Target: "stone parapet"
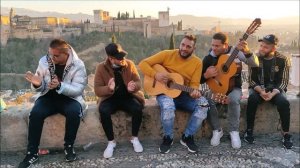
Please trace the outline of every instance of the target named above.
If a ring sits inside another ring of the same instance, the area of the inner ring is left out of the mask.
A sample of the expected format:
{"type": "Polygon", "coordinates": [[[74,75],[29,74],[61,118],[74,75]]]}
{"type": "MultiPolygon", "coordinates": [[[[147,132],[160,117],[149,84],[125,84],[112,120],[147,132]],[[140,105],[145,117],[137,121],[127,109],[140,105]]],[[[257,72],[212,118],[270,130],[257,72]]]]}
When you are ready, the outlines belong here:
{"type": "MultiPolygon", "coordinates": [[[[27,145],[28,123],[28,118],[32,105],[27,106],[11,107],[6,111],[1,113],[1,151],[12,151],[25,150],[27,145]]],[[[80,146],[90,143],[106,142],[106,138],[103,129],[99,120],[99,115],[97,106],[95,103],[89,105],[89,108],[83,121],[81,121],[76,140],[75,146],[80,146]]],[[[162,135],[162,129],[160,119],[160,111],[155,99],[147,100],[145,108],[143,112],[143,121],[140,129],[139,136],[140,139],[161,139],[162,135]]],[[[62,148],[63,144],[65,123],[65,118],[59,114],[48,117],[45,121],[40,146],[42,148],[62,148]]],[[[255,123],[254,133],[257,134],[271,133],[280,131],[280,126],[279,115],[275,106],[273,106],[269,103],[264,103],[258,107],[255,123]]],[[[127,114],[123,112],[118,112],[112,116],[115,139],[119,141],[129,140],[131,133],[131,117],[127,114]]],[[[291,106],[291,118],[290,131],[299,133],[299,98],[295,96],[291,96],[289,99],[291,106]]],[[[174,135],[178,140],[183,132],[190,114],[188,113],[177,110],[174,127],[174,135]]],[[[202,128],[194,137],[198,138],[204,137],[207,138],[211,136],[211,130],[207,121],[205,121],[202,128]]],[[[247,100],[242,100],[241,107],[240,127],[241,133],[245,128],[245,124],[247,100]]],[[[223,111],[220,111],[220,117],[222,126],[224,131],[227,131],[228,126],[226,117],[227,113],[223,111]]]]}

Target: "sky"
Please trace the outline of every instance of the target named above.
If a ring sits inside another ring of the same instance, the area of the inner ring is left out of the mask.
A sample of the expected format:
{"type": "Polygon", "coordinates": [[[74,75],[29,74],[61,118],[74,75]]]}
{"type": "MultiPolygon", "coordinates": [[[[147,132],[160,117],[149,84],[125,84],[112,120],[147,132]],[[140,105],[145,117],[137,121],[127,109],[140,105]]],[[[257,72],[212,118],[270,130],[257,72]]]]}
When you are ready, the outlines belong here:
{"type": "Polygon", "coordinates": [[[39,11],[51,11],[63,13],[83,13],[93,15],[93,10],[100,9],[110,12],[110,16],[116,16],[119,11],[122,13],[128,11],[132,15],[134,9],[135,15],[137,17],[141,15],[146,16],[150,16],[158,18],[158,11],[166,11],[169,7],[171,16],[175,16],[181,14],[187,14],[197,16],[209,16],[227,18],[253,18],[258,17],[268,19],[272,19],[290,16],[299,16],[299,0],[291,0],[279,1],[273,0],[261,1],[257,0],[249,1],[219,1],[215,0],[207,1],[181,1],[177,0],[173,1],[149,1],[127,1],[105,0],[100,1],[98,0],[91,1],[79,0],[60,1],[44,0],[1,0],[1,7],[5,7],[24,8],[39,11]]]}

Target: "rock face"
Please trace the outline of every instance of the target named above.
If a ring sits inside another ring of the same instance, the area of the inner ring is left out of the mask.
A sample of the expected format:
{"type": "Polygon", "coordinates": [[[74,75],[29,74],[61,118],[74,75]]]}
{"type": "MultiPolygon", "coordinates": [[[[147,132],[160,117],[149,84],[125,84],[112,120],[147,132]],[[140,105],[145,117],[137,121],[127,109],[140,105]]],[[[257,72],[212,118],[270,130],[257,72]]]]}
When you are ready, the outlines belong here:
{"type": "MultiPolygon", "coordinates": [[[[11,107],[5,112],[1,113],[1,151],[13,151],[26,149],[27,141],[28,116],[32,106],[23,107],[11,107]]],[[[76,140],[75,145],[79,146],[87,144],[90,142],[95,143],[107,141],[99,119],[99,114],[97,104],[90,104],[89,109],[83,121],[81,121],[76,140]]],[[[139,134],[140,139],[161,139],[163,133],[160,118],[160,110],[154,99],[149,99],[146,104],[143,114],[143,119],[139,134]]],[[[41,140],[40,147],[53,148],[63,148],[64,139],[65,119],[62,115],[58,114],[48,117],[45,121],[41,140]]],[[[258,109],[255,122],[255,134],[279,132],[278,126],[280,126],[279,117],[276,107],[275,107],[268,103],[263,103],[258,109]]],[[[131,116],[123,112],[120,111],[112,116],[115,137],[117,141],[121,141],[128,140],[131,135],[131,116]]],[[[177,110],[174,127],[174,134],[175,138],[180,138],[182,133],[184,130],[190,115],[189,113],[177,110]]],[[[291,108],[291,120],[290,131],[299,133],[299,98],[290,98],[291,108]]],[[[202,129],[195,135],[196,138],[207,137],[211,136],[211,130],[207,121],[204,121],[202,129]]],[[[241,106],[240,132],[244,131],[246,124],[246,102],[244,99],[241,106]]],[[[223,111],[220,111],[221,123],[224,130],[227,131],[228,124],[226,119],[227,113],[223,111]]]]}

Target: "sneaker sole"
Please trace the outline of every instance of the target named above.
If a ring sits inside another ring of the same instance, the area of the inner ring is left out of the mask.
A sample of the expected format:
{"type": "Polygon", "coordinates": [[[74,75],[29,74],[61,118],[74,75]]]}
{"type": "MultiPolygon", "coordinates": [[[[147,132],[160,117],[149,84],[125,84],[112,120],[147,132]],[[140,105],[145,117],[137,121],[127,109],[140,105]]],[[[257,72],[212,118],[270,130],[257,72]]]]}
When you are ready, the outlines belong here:
{"type": "Polygon", "coordinates": [[[38,158],[32,162],[27,168],[30,168],[34,166],[34,162],[35,163],[40,159],[38,158]]]}
{"type": "Polygon", "coordinates": [[[26,167],[29,168],[34,167],[34,162],[35,164],[38,160],[39,159],[36,160],[32,163],[28,166],[30,167],[26,167]]]}
{"type": "Polygon", "coordinates": [[[281,145],[286,149],[292,149],[293,146],[289,148],[285,147],[287,146],[281,145]]]}
{"type": "MultiPolygon", "coordinates": [[[[159,147],[159,152],[163,154],[166,154],[170,152],[170,149],[165,152],[162,152],[160,148],[159,147]]],[[[173,141],[172,140],[171,147],[173,145],[173,141]]]]}
{"type": "Polygon", "coordinates": [[[283,144],[284,142],[282,139],[282,146],[286,149],[292,149],[293,146],[289,147],[289,148],[283,145],[285,144],[283,144]]]}
{"type": "Polygon", "coordinates": [[[248,141],[244,138],[242,139],[249,144],[254,144],[255,141],[252,142],[248,141]]]}
{"type": "Polygon", "coordinates": [[[184,143],[181,139],[180,142],[183,146],[187,147],[189,152],[194,153],[198,152],[193,150],[192,150],[185,144],[187,143],[184,143]]]}
{"type": "Polygon", "coordinates": [[[65,159],[65,161],[70,162],[78,160],[77,159],[77,157],[76,157],[72,160],[65,159]]]}
{"type": "Polygon", "coordinates": [[[159,147],[159,152],[162,154],[166,154],[170,152],[170,149],[165,152],[162,152],[160,148],[159,147]]]}

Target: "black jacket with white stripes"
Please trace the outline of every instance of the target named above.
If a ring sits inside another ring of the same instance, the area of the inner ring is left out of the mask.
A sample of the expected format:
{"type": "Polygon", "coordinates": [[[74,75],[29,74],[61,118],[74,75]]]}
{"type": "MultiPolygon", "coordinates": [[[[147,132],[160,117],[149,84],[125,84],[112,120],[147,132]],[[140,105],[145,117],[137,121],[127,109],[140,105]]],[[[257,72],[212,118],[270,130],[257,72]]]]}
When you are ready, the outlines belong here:
{"type": "Polygon", "coordinates": [[[289,69],[291,65],[290,60],[289,58],[283,55],[276,51],[273,58],[268,60],[257,54],[259,56],[260,66],[258,67],[249,67],[249,88],[253,88],[253,89],[257,86],[261,86],[263,85],[267,90],[278,89],[280,92],[285,91],[286,93],[289,80],[289,69]],[[264,77],[264,81],[261,80],[262,74],[262,68],[263,66],[264,77]]]}

